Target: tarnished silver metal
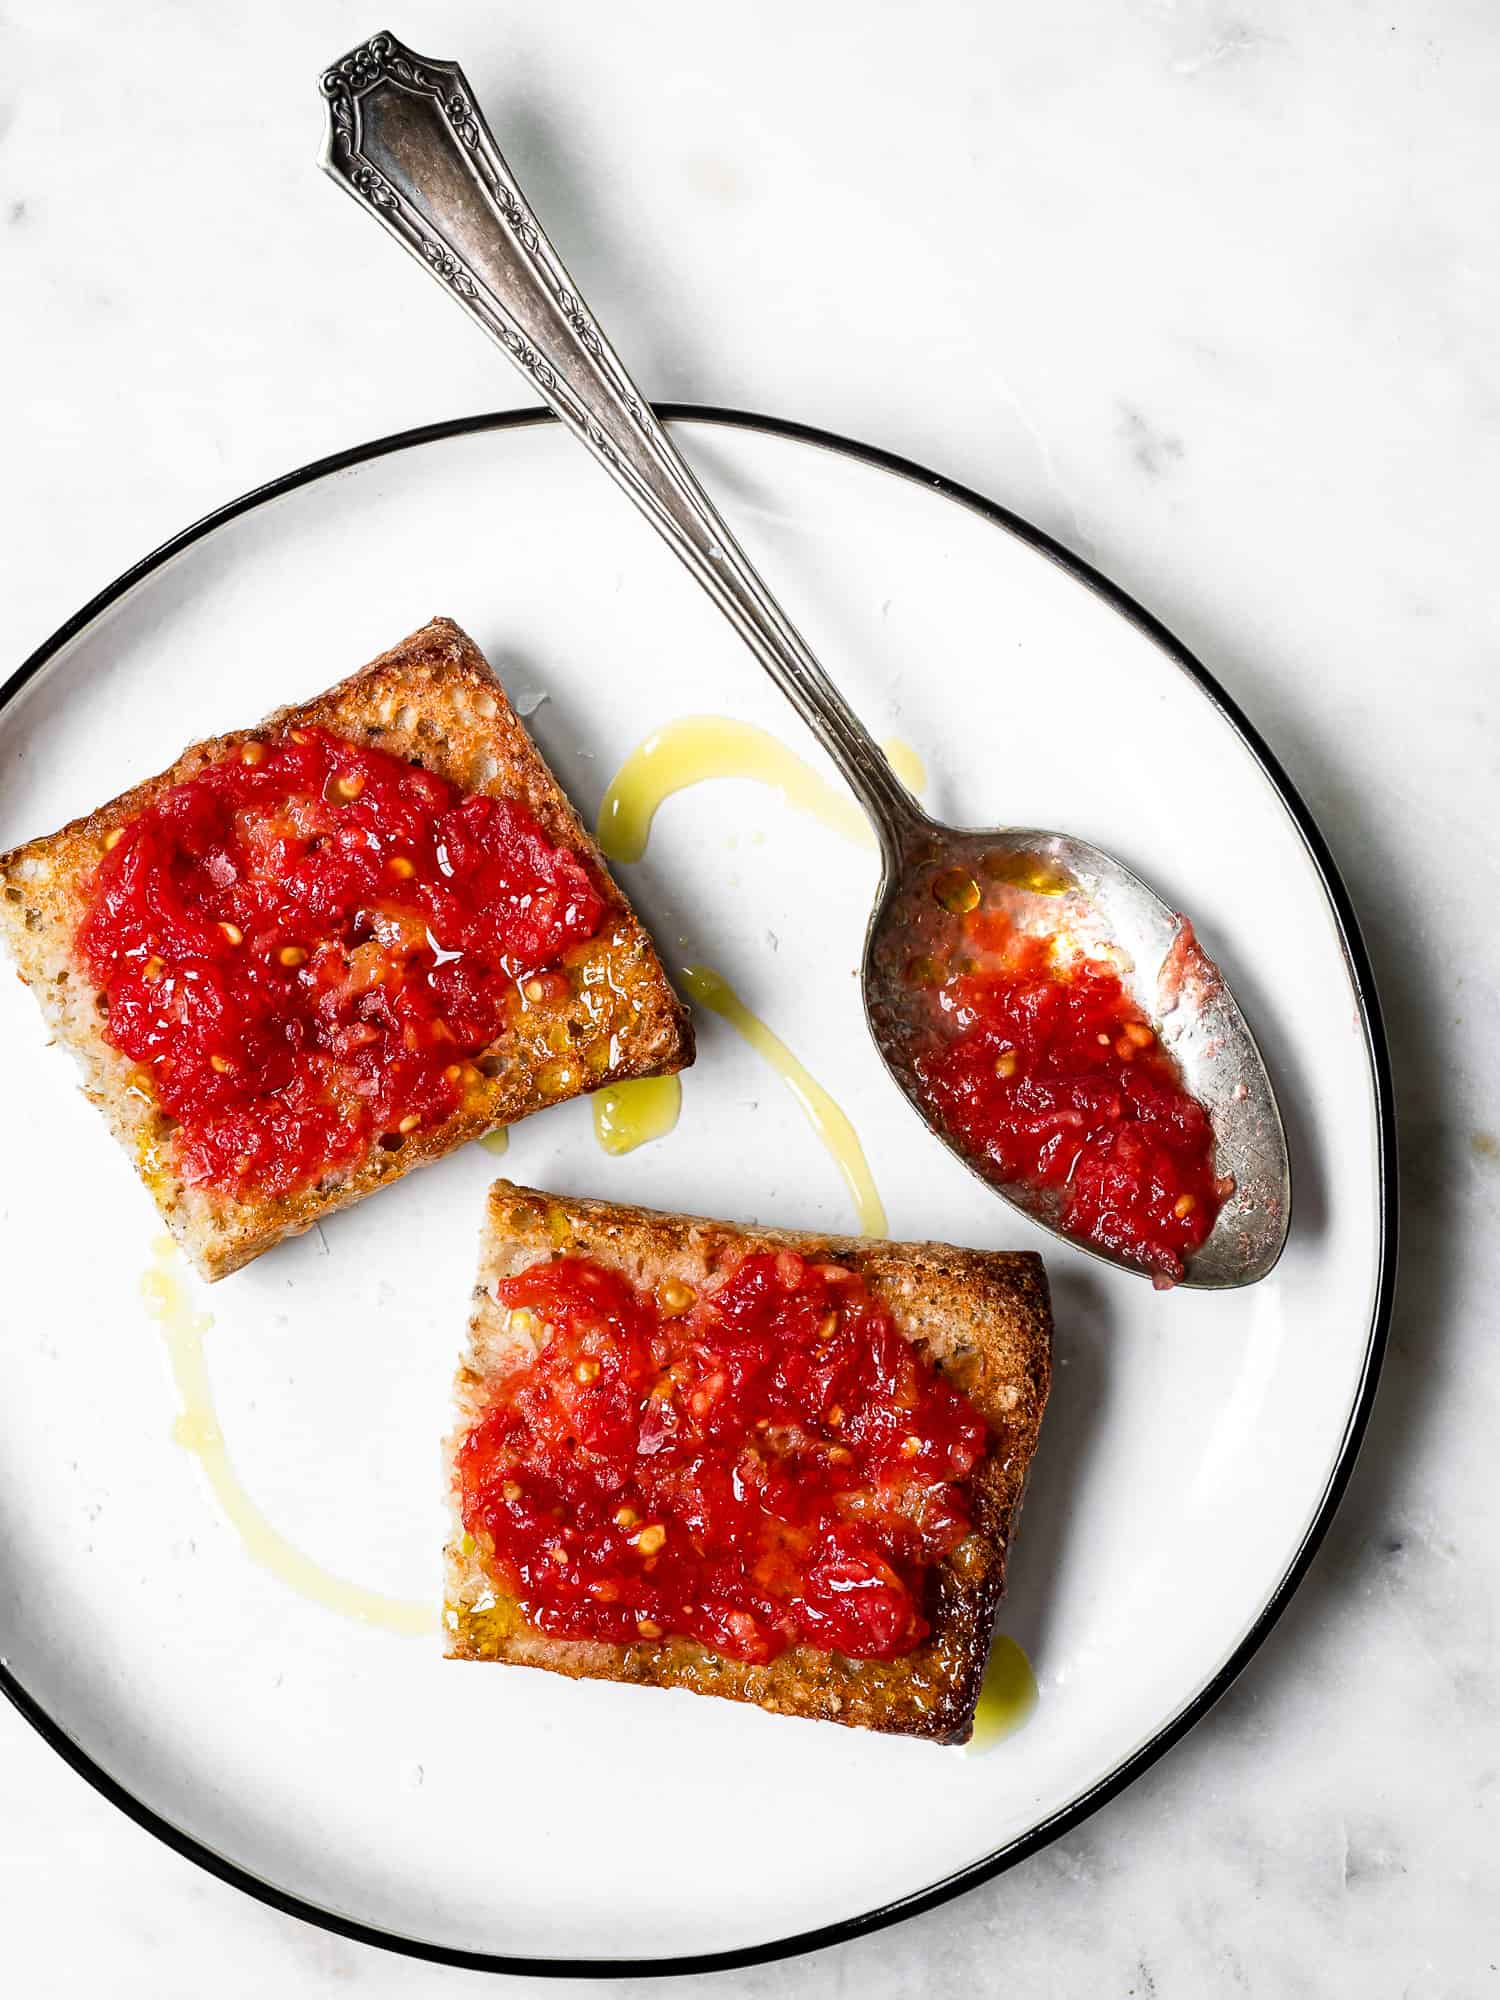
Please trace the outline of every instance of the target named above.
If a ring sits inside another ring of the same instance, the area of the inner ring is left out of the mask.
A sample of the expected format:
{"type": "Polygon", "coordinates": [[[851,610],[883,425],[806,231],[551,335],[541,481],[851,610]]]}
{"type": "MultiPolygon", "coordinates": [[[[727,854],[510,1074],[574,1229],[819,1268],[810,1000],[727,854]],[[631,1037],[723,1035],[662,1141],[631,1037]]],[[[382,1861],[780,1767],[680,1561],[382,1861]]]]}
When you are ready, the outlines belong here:
{"type": "MultiPolygon", "coordinates": [[[[947,830],[923,814],[763,582],[622,364],[528,206],[458,65],[418,55],[382,32],[325,71],[320,81],[329,116],[321,166],[422,263],[527,376],[545,402],[639,506],[735,627],[834,761],[873,822],[882,853],[882,884],[866,940],[863,984],[867,1020],[888,1068],[926,1123],[976,1173],[975,1162],[933,1121],[912,1074],[912,1022],[895,965],[935,870],[1002,854],[1045,855],[1067,872],[1080,922],[1129,954],[1135,995],[1154,1017],[1164,1012],[1158,983],[1182,933],[1179,921],[1160,899],[1102,851],[1064,836],[1007,828],[984,833],[947,830]]],[[[1210,1238],[1192,1260],[1185,1283],[1216,1288],[1253,1282],[1272,1268],[1284,1243],[1290,1212],[1290,1179],[1284,1138],[1265,1064],[1223,981],[1194,976],[1166,1017],[1164,1036],[1214,1120],[1221,1169],[1237,1183],[1210,1238]]],[[[1058,1234],[1049,1201],[980,1173],[1001,1196],[1058,1234]]]]}

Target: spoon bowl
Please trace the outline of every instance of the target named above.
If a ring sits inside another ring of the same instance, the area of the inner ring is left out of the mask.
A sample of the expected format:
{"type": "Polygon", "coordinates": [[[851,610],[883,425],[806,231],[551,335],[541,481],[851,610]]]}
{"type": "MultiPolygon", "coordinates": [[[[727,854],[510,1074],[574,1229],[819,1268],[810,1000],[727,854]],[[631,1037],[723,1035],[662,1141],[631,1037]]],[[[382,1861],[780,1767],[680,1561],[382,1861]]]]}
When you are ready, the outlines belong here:
{"type": "MultiPolygon", "coordinates": [[[[417,55],[390,34],[379,34],[332,66],[319,80],[329,116],[321,164],[509,355],[565,426],[628,494],[723,612],[832,758],[873,822],[883,855],[882,884],[867,938],[863,979],[867,1019],[884,1061],[930,1130],[973,1166],[922,1100],[912,1065],[914,1027],[900,987],[913,925],[932,905],[926,886],[935,872],[984,860],[1019,898],[1047,906],[1054,931],[1063,915],[1084,941],[1123,953],[1122,977],[1180,1065],[1184,1083],[1211,1114],[1219,1170],[1236,1184],[1183,1282],[1220,1289],[1255,1282],[1272,1268],[1285,1239],[1290,1215],[1290,1181],[1284,1137],[1269,1079],[1248,1027],[1221,977],[1197,947],[1191,927],[1110,855],[1065,835],[1013,829],[984,833],[947,829],[924,816],[757,572],[632,380],[526,202],[458,65],[417,55]]],[[[1059,1234],[1054,1196],[980,1177],[1028,1217],[1059,1234]]],[[[1141,1267],[1071,1236],[1069,1240],[1141,1276],[1141,1267]]]]}
{"type": "Polygon", "coordinates": [[[1156,1027],[1158,1038],[1179,1068],[1185,1088],[1208,1111],[1216,1139],[1216,1170],[1234,1183],[1204,1244],[1186,1260],[1185,1288],[1226,1289],[1258,1281],[1273,1269],[1286,1242],[1291,1202],[1290,1171],[1283,1127],[1267,1069],[1247,1023],[1222,976],[1198,945],[1191,925],[1107,852],[1073,836],[1029,828],[959,831],[933,821],[913,808],[888,856],[864,948],[862,982],[867,1024],[886,1067],[928,1129],[996,1194],[1046,1229],[1093,1256],[1135,1272],[1140,1268],[1061,1227],[1055,1190],[994,1178],[937,1116],[914,1068],[925,1019],[908,973],[915,939],[943,921],[932,896],[933,880],[956,871],[978,883],[998,883],[1016,926],[1051,936],[1063,931],[1091,952],[1109,949],[1128,995],[1156,1027]]]}

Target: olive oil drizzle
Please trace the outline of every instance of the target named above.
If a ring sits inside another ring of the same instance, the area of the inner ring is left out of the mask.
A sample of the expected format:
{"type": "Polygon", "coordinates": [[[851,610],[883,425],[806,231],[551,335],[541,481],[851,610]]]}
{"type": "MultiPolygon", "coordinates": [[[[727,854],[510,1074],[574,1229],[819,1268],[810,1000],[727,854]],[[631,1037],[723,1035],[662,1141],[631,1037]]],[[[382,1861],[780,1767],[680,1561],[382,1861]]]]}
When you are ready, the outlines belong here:
{"type": "MultiPolygon", "coordinates": [[[[668,723],[644,739],[627,757],[606,792],[599,813],[597,836],[608,859],[624,862],[639,860],[644,855],[656,812],[667,798],[693,785],[713,779],[745,779],[768,785],[788,804],[855,842],[873,848],[875,842],[868,820],[853,799],[772,734],[752,724],[723,716],[686,716],[668,723]]],[[[894,738],[881,745],[903,783],[917,793],[925,786],[925,771],[916,750],[894,738]]]]}
{"type": "Polygon", "coordinates": [[[681,978],[690,997],[727,1021],[781,1076],[817,1135],[835,1161],[851,1195],[862,1235],[882,1238],[888,1234],[887,1219],[859,1138],[846,1114],[773,1030],[747,1007],[722,976],[709,966],[699,964],[683,968],[681,978]]]}
{"type": "Polygon", "coordinates": [[[173,1440],[198,1459],[209,1488],[250,1559],[302,1596],[355,1621],[405,1634],[427,1634],[438,1628],[437,1610],[427,1603],[396,1598],[363,1589],[328,1571],[288,1541],[265,1517],[241,1483],[229,1457],[215,1409],[202,1338],[213,1323],[211,1314],[196,1311],[183,1279],[172,1238],[163,1236],[154,1243],[152,1262],[140,1281],[145,1308],[161,1329],[181,1408],[172,1428],[173,1440]]]}
{"type": "MultiPolygon", "coordinates": [[[[790,805],[858,844],[874,846],[872,830],[854,801],[770,732],[732,718],[701,715],[678,718],[652,733],[629,754],[607,789],[598,816],[597,836],[606,857],[618,862],[638,861],[645,853],[656,812],[666,799],[695,784],[716,779],[745,779],[771,786],[790,805]]],[[[725,1018],[781,1075],[838,1167],[852,1195],[862,1234],[884,1236],[888,1225],[862,1146],[846,1114],[762,1019],[758,1019],[713,968],[696,965],[682,974],[692,998],[725,1018]]],[[[624,1153],[673,1129],[680,1104],[680,1084],[673,1078],[613,1087],[594,1096],[595,1134],[606,1153],[624,1153]]],[[[926,775],[920,756],[910,745],[893,738],[882,745],[900,779],[916,794],[925,789],[926,775]]]]}

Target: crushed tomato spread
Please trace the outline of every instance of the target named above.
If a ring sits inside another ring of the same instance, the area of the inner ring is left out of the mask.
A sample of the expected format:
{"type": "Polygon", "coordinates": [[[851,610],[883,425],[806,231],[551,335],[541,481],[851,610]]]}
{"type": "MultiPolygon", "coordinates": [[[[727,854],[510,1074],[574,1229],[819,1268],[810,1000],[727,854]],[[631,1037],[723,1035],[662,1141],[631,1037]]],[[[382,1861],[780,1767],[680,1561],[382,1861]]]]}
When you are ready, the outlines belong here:
{"type": "Polygon", "coordinates": [[[1184,1276],[1187,1258],[1207,1239],[1229,1187],[1215,1175],[1215,1138],[1207,1111],[1183,1086],[1177,1066],[1107,960],[1058,949],[1054,937],[1017,928],[1003,909],[977,909],[965,922],[965,968],[934,985],[930,994],[933,1035],[914,1063],[918,1079],[949,1131],[989,1177],[1057,1191],[1059,1226],[1081,1239],[1128,1259],[1168,1285],[1184,1276]]]}
{"type": "Polygon", "coordinates": [[[625,1643],[683,1634],[726,1656],[761,1664],[798,1642],[857,1658],[890,1659],[912,1650],[926,1635],[929,1572],[970,1532],[969,1481],[989,1441],[982,1417],[908,1340],[855,1272],[784,1252],[752,1254],[701,1295],[675,1280],[650,1293],[587,1259],[561,1258],[499,1283],[498,1298],[539,1343],[535,1357],[509,1375],[457,1454],[461,1517],[486,1569],[516,1598],[529,1623],[547,1633],[625,1643]]]}
{"type": "Polygon", "coordinates": [[[163,794],[107,840],[77,939],[85,965],[107,1000],[106,1039],[137,1063],[140,1086],[176,1125],[176,1158],[185,1178],[238,1194],[283,1194],[452,1115],[479,1074],[471,1061],[504,1030],[518,986],[597,931],[606,906],[582,859],[550,842],[527,807],[508,799],[468,793],[415,764],[308,726],[250,742],[163,794]]]}

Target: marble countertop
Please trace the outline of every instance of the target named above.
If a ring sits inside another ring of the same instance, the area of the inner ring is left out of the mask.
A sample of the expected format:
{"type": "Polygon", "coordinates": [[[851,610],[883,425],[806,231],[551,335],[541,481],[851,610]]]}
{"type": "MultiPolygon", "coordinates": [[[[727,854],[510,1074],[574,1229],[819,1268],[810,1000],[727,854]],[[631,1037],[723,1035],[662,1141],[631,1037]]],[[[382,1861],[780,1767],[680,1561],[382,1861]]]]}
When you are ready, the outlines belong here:
{"type": "MultiPolygon", "coordinates": [[[[1329,835],[1365,923],[1394,1049],[1406,1198],[1402,1285],[1380,1402],[1345,1504],[1300,1594],[1235,1688],[1177,1750],[1083,1827],[996,1882],[925,1918],[819,1957],[701,1982],[726,1994],[1484,1995],[1500,1991],[1497,1644],[1500,1384],[1494,1301],[1500,1226],[1500,933],[1485,918],[1497,886],[1494,531],[1500,458],[1500,259],[1493,148],[1500,22],[1474,1],[1070,0],[1023,10],[956,0],[771,0],[732,10],[641,0],[518,10],[412,0],[390,24],[417,47],[463,59],[519,176],[651,394],[784,414],[912,455],[1037,521],[1149,605],[1220,676],[1278,753],[1329,835]]],[[[382,22],[338,0],[266,0],[254,9],[17,0],[0,26],[0,290],[8,398],[3,514],[5,658],[16,661],[107,579],[189,518],[287,468],[378,432],[525,400],[522,387],[430,287],[407,281],[315,169],[318,68],[382,22]]],[[[280,1917],[206,1877],[126,1822],[6,1709],[0,1718],[0,1921],[16,1993],[131,1997],[479,1993],[482,1977],[402,1962],[280,1917]]]]}

